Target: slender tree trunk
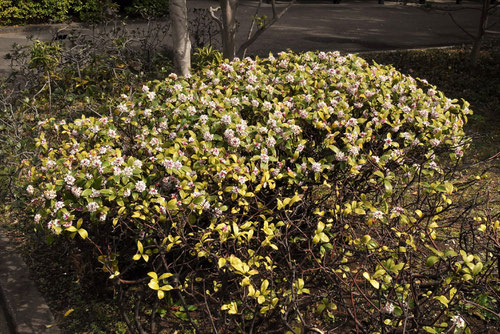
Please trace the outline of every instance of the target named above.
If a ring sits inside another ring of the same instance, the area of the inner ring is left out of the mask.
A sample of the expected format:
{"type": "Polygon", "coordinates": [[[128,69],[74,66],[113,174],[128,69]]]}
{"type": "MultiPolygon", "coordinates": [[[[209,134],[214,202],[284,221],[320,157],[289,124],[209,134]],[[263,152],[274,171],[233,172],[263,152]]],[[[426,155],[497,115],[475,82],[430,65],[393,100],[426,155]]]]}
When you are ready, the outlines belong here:
{"type": "Polygon", "coordinates": [[[490,0],[482,0],[482,6],[480,19],[478,31],[476,36],[474,42],[471,54],[471,61],[472,65],[476,65],[478,61],[483,37],[487,27],[487,23],[489,8],[489,4],[490,0]]]}
{"type": "Polygon", "coordinates": [[[224,58],[231,60],[235,57],[235,40],[237,27],[236,24],[236,15],[238,4],[238,0],[220,0],[220,2],[222,13],[222,34],[223,54],[224,58]]]}
{"type": "Polygon", "coordinates": [[[188,26],[187,9],[186,0],[169,0],[169,8],[172,21],[173,34],[174,52],[174,64],[176,73],[183,76],[189,75],[191,64],[191,43],[189,35],[188,26]]]}

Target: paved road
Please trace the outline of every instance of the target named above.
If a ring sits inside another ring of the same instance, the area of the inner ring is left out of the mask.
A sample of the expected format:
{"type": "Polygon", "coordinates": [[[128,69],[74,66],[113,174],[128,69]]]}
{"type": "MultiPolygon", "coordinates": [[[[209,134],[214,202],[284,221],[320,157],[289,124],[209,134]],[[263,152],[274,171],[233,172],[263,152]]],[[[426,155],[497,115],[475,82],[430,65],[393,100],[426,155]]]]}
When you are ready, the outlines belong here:
{"type": "MultiPolygon", "coordinates": [[[[420,6],[406,6],[393,3],[379,6],[375,1],[350,2],[346,1],[338,5],[327,4],[301,5],[290,8],[289,12],[274,26],[263,34],[260,39],[249,51],[253,53],[263,54],[270,50],[291,48],[295,51],[318,50],[338,50],[346,52],[352,52],[444,46],[465,43],[471,40],[452,20],[447,12],[435,10],[425,10],[420,6]]],[[[477,30],[479,15],[478,6],[465,5],[456,7],[452,2],[449,7],[462,10],[453,12],[453,18],[462,28],[471,33],[477,30]]],[[[244,11],[250,14],[250,6],[245,6],[244,11]]],[[[489,22],[500,20],[497,15],[489,22]]]]}
{"type": "MultiPolygon", "coordinates": [[[[345,0],[340,4],[333,4],[329,1],[295,4],[277,23],[264,33],[248,50],[249,54],[264,56],[271,52],[277,52],[288,49],[296,51],[317,50],[336,50],[347,52],[434,47],[460,44],[470,42],[470,37],[456,25],[459,24],[463,30],[473,33],[478,29],[479,7],[476,2],[466,1],[461,5],[456,5],[454,0],[436,0],[435,4],[440,8],[447,7],[453,11],[446,11],[434,9],[430,10],[418,5],[404,5],[389,1],[384,5],[379,5],[376,0],[354,1],[345,0]],[[455,24],[448,14],[454,15],[455,24]]],[[[28,43],[26,37],[30,35],[43,40],[51,39],[55,29],[60,29],[61,25],[49,27],[44,25],[13,28],[0,28],[0,73],[8,71],[10,61],[3,59],[9,51],[13,43],[24,44],[28,43]]],[[[241,42],[248,32],[250,18],[254,16],[258,1],[252,0],[241,0],[238,12],[240,27],[237,37],[241,42]]],[[[188,0],[189,7],[200,7],[217,6],[217,0],[188,0]]],[[[492,29],[500,33],[500,12],[489,18],[489,24],[497,23],[492,29]]],[[[271,17],[271,6],[264,3],[261,13],[271,17]]],[[[287,3],[281,3],[278,7],[283,8],[287,3]]]]}

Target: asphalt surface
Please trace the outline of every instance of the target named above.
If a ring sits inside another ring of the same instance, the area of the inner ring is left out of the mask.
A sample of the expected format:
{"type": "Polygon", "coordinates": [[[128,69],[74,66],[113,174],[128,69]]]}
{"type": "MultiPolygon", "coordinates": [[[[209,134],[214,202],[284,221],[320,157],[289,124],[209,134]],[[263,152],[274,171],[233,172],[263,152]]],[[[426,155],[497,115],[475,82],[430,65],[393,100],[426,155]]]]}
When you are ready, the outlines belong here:
{"type": "MultiPolygon", "coordinates": [[[[460,5],[455,4],[455,0],[434,0],[430,8],[412,3],[407,5],[395,2],[387,2],[382,6],[375,0],[345,0],[338,4],[334,4],[330,1],[304,1],[294,5],[288,11],[278,22],[262,34],[256,42],[249,47],[247,54],[265,56],[270,52],[274,53],[289,49],[297,52],[311,50],[337,50],[343,52],[357,52],[436,47],[470,43],[472,38],[466,33],[473,34],[477,31],[480,12],[478,2],[464,0],[460,5]]],[[[8,73],[10,61],[5,58],[14,43],[25,45],[29,43],[27,37],[32,36],[36,39],[49,40],[53,38],[57,30],[72,28],[80,29],[88,33],[90,29],[81,25],[39,25],[23,27],[0,27],[0,74],[8,73]]],[[[237,19],[240,27],[237,37],[238,44],[242,43],[246,37],[258,4],[257,0],[241,0],[238,10],[237,19]]],[[[500,34],[500,9],[488,19],[492,33],[500,34]]],[[[218,2],[213,0],[188,0],[188,6],[195,8],[217,6],[218,2]]],[[[264,3],[259,14],[272,17],[271,5],[264,3]]],[[[128,24],[129,29],[144,29],[146,24],[135,21],[128,24]]],[[[277,9],[287,7],[287,2],[280,2],[277,9]]],[[[168,44],[171,39],[167,38],[163,42],[168,44]]]]}
{"type": "MultiPolygon", "coordinates": [[[[344,1],[340,4],[322,3],[308,5],[302,4],[291,7],[284,17],[261,36],[249,49],[250,53],[264,55],[270,51],[276,52],[290,48],[296,52],[311,50],[336,50],[344,52],[356,52],[448,46],[471,42],[470,38],[463,30],[473,34],[477,31],[480,12],[478,4],[471,2],[456,6],[455,1],[441,1],[435,4],[435,9],[427,9],[423,6],[405,5],[392,2],[381,6],[375,1],[344,1]]],[[[250,17],[255,5],[250,3],[242,7],[240,15],[250,17]]],[[[497,23],[496,29],[500,32],[500,18],[498,14],[489,18],[489,24],[497,23]]],[[[267,15],[272,15],[268,6],[267,15]]]]}

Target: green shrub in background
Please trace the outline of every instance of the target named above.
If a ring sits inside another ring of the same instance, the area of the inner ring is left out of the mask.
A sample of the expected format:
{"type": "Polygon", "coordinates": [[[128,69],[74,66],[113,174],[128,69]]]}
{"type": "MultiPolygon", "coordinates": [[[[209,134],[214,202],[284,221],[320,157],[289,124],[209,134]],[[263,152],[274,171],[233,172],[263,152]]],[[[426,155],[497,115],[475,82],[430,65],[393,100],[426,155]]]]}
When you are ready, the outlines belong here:
{"type": "Polygon", "coordinates": [[[169,9],[168,0],[133,0],[130,6],[126,6],[126,11],[130,14],[135,15],[139,15],[146,18],[157,17],[163,17],[168,15],[169,9]]]}
{"type": "Polygon", "coordinates": [[[37,140],[41,163],[25,173],[36,225],[54,238],[69,237],[77,248],[86,243],[94,250],[84,257],[96,261],[119,291],[143,296],[135,302],[149,302],[148,320],[168,326],[168,314],[176,309],[182,319],[203,332],[226,331],[252,332],[281,329],[302,333],[315,327],[326,330],[344,326],[365,331],[425,330],[429,333],[470,331],[471,302],[482,306],[479,315],[486,321],[494,318],[495,265],[498,252],[493,246],[500,230],[500,223],[477,211],[476,220],[453,210],[455,193],[465,191],[467,183],[458,180],[450,166],[461,158],[464,148],[463,126],[469,112],[467,104],[448,99],[427,82],[408,77],[387,66],[371,65],[356,56],[343,57],[336,53],[281,54],[267,59],[248,59],[213,64],[186,78],[171,77],[149,84],[109,105],[109,113],[68,122],[51,118],[39,124],[44,131],[37,140]]]}
{"type": "Polygon", "coordinates": [[[40,1],[28,0],[0,0],[0,24],[4,25],[38,23],[53,23],[62,22],[72,18],[76,18],[86,22],[101,22],[106,18],[115,14],[119,11],[133,15],[139,15],[148,18],[156,18],[168,15],[168,0],[126,1],[100,0],[44,0],[40,1]]]}
{"type": "Polygon", "coordinates": [[[39,1],[25,0],[0,0],[0,22],[5,25],[21,23],[57,22],[61,22],[67,19],[67,16],[69,11],[75,2],[74,0],[43,0],[39,1]]]}
{"type": "Polygon", "coordinates": [[[113,17],[119,10],[119,5],[115,1],[111,0],[75,0],[74,4],[72,8],[72,14],[84,22],[96,23],[103,22],[106,18],[113,17]]]}

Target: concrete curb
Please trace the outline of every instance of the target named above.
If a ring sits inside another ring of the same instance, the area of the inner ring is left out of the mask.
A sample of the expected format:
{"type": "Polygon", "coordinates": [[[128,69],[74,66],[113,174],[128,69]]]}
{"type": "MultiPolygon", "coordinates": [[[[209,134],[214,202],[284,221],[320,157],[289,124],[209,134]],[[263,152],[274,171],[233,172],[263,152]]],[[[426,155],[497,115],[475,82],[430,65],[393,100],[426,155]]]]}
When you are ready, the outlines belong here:
{"type": "Polygon", "coordinates": [[[86,28],[86,24],[76,23],[58,23],[56,24],[31,24],[27,25],[7,26],[0,26],[0,34],[5,33],[10,33],[14,32],[21,33],[36,33],[40,31],[56,31],[62,29],[86,28]]]}
{"type": "Polygon", "coordinates": [[[49,308],[44,299],[29,276],[28,268],[20,256],[15,251],[12,243],[6,235],[5,230],[0,227],[0,313],[0,322],[5,322],[0,327],[0,334],[61,334],[60,330],[55,324],[54,318],[49,308]]]}
{"type": "Polygon", "coordinates": [[[379,50],[369,51],[349,52],[360,55],[371,54],[387,54],[399,52],[423,51],[436,50],[447,50],[456,48],[460,46],[468,45],[472,45],[472,43],[456,43],[458,44],[441,46],[422,47],[410,48],[401,49],[379,50]]]}

